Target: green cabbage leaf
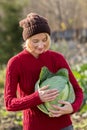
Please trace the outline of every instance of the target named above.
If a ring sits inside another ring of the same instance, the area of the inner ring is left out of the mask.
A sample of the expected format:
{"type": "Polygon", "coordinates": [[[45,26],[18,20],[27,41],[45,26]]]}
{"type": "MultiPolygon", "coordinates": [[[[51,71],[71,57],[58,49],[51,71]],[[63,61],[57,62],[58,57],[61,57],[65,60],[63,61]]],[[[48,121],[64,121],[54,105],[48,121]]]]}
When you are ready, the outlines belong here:
{"type": "Polygon", "coordinates": [[[58,89],[59,93],[59,95],[55,98],[56,99],[48,102],[46,102],[37,106],[40,110],[46,114],[50,115],[49,114],[49,110],[48,110],[49,108],[54,109],[52,106],[52,104],[57,104],[55,105],[63,106],[57,102],[60,100],[62,100],[67,101],[71,103],[73,103],[75,99],[75,95],[73,87],[69,80],[68,70],[65,68],[60,69],[55,73],[50,72],[47,67],[43,66],[45,67],[42,67],[39,78],[40,79],[36,82],[35,87],[35,91],[44,86],[49,85],[49,89],[58,89]]]}

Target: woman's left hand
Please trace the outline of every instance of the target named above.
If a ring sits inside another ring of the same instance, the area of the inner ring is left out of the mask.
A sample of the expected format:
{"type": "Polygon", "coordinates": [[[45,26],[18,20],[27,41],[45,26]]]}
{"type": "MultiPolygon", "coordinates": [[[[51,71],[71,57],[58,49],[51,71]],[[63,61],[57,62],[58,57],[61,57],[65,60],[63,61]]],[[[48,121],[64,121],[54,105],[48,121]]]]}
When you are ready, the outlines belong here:
{"type": "Polygon", "coordinates": [[[49,116],[52,117],[59,117],[63,115],[72,113],[73,111],[72,105],[68,102],[66,101],[58,101],[59,104],[62,104],[65,105],[61,107],[57,105],[53,105],[51,106],[55,109],[53,110],[54,109],[49,109],[49,116]]]}

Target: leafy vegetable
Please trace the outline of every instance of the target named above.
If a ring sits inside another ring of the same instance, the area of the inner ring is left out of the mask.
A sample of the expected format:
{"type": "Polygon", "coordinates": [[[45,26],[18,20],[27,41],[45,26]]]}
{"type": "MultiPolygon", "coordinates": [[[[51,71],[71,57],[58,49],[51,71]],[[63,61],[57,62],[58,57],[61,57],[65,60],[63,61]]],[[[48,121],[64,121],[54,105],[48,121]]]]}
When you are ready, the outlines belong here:
{"type": "Polygon", "coordinates": [[[44,86],[49,85],[49,89],[53,89],[54,88],[58,89],[59,93],[59,94],[56,98],[55,100],[48,102],[46,102],[40,105],[38,105],[38,108],[43,112],[47,114],[49,114],[48,108],[55,109],[53,108],[52,108],[52,104],[58,104],[60,106],[61,106],[63,105],[59,104],[58,103],[58,100],[70,101],[68,102],[73,103],[75,99],[75,96],[74,91],[72,85],[69,80],[68,74],[68,70],[64,68],[63,68],[59,70],[55,73],[50,72],[47,67],[44,66],[41,70],[39,79],[36,83],[35,87],[35,91],[40,88],[44,86]]]}

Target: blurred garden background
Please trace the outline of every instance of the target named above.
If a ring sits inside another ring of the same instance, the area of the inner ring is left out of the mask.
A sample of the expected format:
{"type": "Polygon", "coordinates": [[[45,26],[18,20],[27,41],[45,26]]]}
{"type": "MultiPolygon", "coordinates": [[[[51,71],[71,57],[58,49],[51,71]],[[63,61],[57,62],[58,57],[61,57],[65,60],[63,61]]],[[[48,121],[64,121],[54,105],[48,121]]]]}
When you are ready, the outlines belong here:
{"type": "Polygon", "coordinates": [[[22,130],[22,113],[20,112],[7,112],[4,105],[4,83],[5,79],[6,65],[10,57],[14,56],[15,55],[22,50],[22,43],[24,42],[22,38],[22,31],[20,27],[19,26],[19,21],[23,18],[25,18],[27,14],[31,12],[35,12],[47,17],[48,20],[52,31],[51,36],[52,43],[51,44],[51,49],[61,52],[62,52],[68,61],[71,67],[74,74],[82,88],[84,92],[84,100],[81,109],[76,113],[72,115],[71,116],[74,125],[74,129],[77,130],[87,130],[87,0],[37,0],[39,1],[31,0],[8,0],[10,1],[4,0],[0,0],[0,130],[22,130]]]}

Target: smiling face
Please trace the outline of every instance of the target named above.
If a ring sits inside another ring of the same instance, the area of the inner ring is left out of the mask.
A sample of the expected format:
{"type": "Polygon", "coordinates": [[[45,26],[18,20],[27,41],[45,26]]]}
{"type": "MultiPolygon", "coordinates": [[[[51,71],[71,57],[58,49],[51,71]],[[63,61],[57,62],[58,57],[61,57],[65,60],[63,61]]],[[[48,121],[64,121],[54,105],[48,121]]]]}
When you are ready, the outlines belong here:
{"type": "Polygon", "coordinates": [[[36,57],[40,56],[38,55],[46,51],[49,47],[50,41],[48,40],[49,38],[48,39],[49,36],[45,33],[40,33],[38,34],[37,34],[33,36],[28,39],[27,39],[26,43],[27,41],[27,48],[26,48],[30,53],[36,57]]]}

